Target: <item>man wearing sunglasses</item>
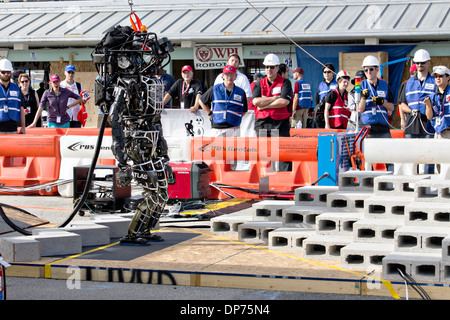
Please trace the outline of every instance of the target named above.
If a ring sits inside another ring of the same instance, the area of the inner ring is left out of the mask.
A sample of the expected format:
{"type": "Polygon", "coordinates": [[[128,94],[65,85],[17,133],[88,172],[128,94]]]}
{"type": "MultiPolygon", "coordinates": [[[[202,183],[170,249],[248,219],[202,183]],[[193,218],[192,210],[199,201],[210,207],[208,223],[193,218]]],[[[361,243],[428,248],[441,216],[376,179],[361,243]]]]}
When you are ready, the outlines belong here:
{"type": "MultiPolygon", "coordinates": [[[[405,138],[433,138],[435,133],[434,129],[427,119],[426,114],[426,106],[424,103],[424,99],[434,94],[436,90],[435,78],[428,72],[431,58],[427,50],[421,49],[415,53],[413,60],[417,67],[417,73],[408,80],[398,103],[402,105],[402,112],[406,115],[405,138]]],[[[434,165],[430,164],[426,164],[424,168],[424,174],[434,174],[434,165]]]]}
{"type": "MultiPolygon", "coordinates": [[[[369,136],[371,138],[391,138],[389,123],[389,113],[392,113],[394,109],[393,96],[387,82],[378,78],[379,62],[377,58],[369,54],[363,61],[362,65],[366,78],[366,80],[361,81],[361,98],[358,110],[361,115],[361,120],[364,125],[370,125],[369,136]]],[[[393,171],[394,168],[392,164],[386,164],[387,171],[393,171]]]]}
{"type": "Polygon", "coordinates": [[[0,134],[17,134],[18,122],[20,122],[20,133],[25,134],[25,113],[21,105],[21,92],[19,86],[12,82],[11,81],[11,74],[13,70],[12,63],[6,59],[2,59],[0,62],[0,134]]]}
{"type": "Polygon", "coordinates": [[[426,105],[426,113],[428,120],[430,120],[436,132],[435,138],[442,139],[450,139],[450,87],[449,83],[450,79],[450,70],[445,66],[435,66],[433,69],[433,74],[437,87],[436,93],[430,97],[428,97],[423,101],[426,105]]]}
{"type": "MultiPolygon", "coordinates": [[[[256,121],[255,122],[255,129],[257,136],[265,136],[270,137],[277,134],[280,137],[290,137],[290,124],[289,119],[292,113],[287,109],[292,97],[292,89],[291,82],[278,74],[280,62],[278,56],[274,54],[268,54],[264,60],[265,70],[267,76],[255,84],[253,95],[253,103],[256,107],[255,112],[256,121]]],[[[279,171],[290,171],[291,163],[287,162],[279,162],[279,171]]]]}

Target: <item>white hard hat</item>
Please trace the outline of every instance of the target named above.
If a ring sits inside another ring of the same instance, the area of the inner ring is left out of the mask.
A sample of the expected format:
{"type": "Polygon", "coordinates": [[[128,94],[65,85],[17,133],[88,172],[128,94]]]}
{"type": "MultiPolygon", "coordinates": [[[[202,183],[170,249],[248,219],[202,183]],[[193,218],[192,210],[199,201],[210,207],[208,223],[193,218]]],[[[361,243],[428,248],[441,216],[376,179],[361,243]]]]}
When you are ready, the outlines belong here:
{"type": "Polygon", "coordinates": [[[273,54],[267,54],[265,58],[263,63],[264,65],[273,66],[280,65],[280,61],[277,55],[273,54]]]}
{"type": "Polygon", "coordinates": [[[374,56],[370,55],[366,57],[365,57],[364,61],[363,59],[362,67],[371,66],[379,66],[379,62],[377,58],[374,56]]]}
{"type": "Polygon", "coordinates": [[[432,75],[434,76],[436,74],[442,75],[447,74],[445,75],[450,75],[450,70],[445,66],[439,65],[441,66],[437,66],[433,67],[433,71],[432,75]]]}
{"type": "Polygon", "coordinates": [[[351,77],[348,73],[348,72],[344,70],[340,70],[337,75],[336,77],[336,81],[337,80],[341,78],[347,78],[349,81],[351,78],[351,77]]]}
{"type": "Polygon", "coordinates": [[[0,60],[0,70],[3,71],[8,71],[12,72],[13,71],[13,67],[11,62],[7,59],[4,59],[0,60]]]}
{"type": "Polygon", "coordinates": [[[423,49],[419,49],[414,55],[413,61],[416,63],[419,62],[425,62],[431,60],[431,58],[428,51],[427,51],[423,49]]]}

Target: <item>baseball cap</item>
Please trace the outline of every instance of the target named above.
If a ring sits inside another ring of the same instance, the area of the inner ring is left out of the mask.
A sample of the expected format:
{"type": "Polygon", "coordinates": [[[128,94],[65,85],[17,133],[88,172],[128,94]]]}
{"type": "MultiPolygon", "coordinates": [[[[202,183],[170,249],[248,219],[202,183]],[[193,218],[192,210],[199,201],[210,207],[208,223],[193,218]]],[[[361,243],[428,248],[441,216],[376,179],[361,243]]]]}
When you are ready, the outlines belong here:
{"type": "Polygon", "coordinates": [[[189,71],[193,71],[192,67],[188,65],[184,65],[186,66],[183,66],[181,71],[183,72],[189,70],[189,71]]]}
{"type": "Polygon", "coordinates": [[[65,70],[66,72],[71,71],[75,72],[76,70],[75,66],[73,65],[67,65],[65,68],[65,70]]]}
{"type": "Polygon", "coordinates": [[[234,66],[228,65],[223,68],[223,72],[224,74],[231,73],[236,73],[236,70],[234,66]]]}
{"type": "Polygon", "coordinates": [[[445,66],[437,66],[433,67],[433,73],[432,73],[433,75],[436,74],[442,75],[447,74],[445,75],[450,75],[450,70],[445,66]]]}
{"type": "Polygon", "coordinates": [[[298,67],[294,69],[293,72],[294,73],[304,74],[304,70],[300,67],[298,67]]]}
{"type": "Polygon", "coordinates": [[[51,75],[50,80],[50,82],[58,82],[60,81],[60,77],[56,74],[52,74],[54,75],[51,75]]]}

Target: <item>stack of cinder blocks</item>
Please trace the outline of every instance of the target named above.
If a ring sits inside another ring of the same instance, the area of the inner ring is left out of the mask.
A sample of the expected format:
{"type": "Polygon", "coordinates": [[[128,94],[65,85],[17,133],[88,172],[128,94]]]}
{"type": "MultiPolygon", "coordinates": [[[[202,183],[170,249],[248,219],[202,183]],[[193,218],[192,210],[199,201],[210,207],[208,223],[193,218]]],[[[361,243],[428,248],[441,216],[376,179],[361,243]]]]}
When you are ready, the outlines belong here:
{"type": "Polygon", "coordinates": [[[372,271],[382,269],[384,279],[403,281],[397,269],[411,276],[417,281],[450,283],[450,180],[440,180],[438,176],[420,175],[393,175],[389,172],[371,171],[350,171],[339,174],[339,186],[308,186],[295,189],[295,201],[265,200],[253,205],[251,214],[247,215],[225,216],[212,219],[214,226],[234,222],[233,227],[228,226],[223,230],[236,234],[241,241],[267,243],[270,250],[287,251],[301,250],[306,259],[328,259],[339,260],[343,268],[372,271]]]}
{"type": "Polygon", "coordinates": [[[417,281],[450,283],[450,180],[423,179],[417,182],[413,201],[405,207],[404,226],[396,230],[395,235],[394,251],[383,259],[383,277],[387,280],[403,280],[400,275],[399,270],[403,273],[411,276],[417,281]]]}
{"type": "Polygon", "coordinates": [[[46,228],[44,227],[34,228],[31,235],[22,235],[17,232],[0,237],[0,251],[5,259],[11,262],[16,262],[39,261],[41,257],[54,256],[62,256],[82,253],[84,247],[103,245],[111,243],[111,239],[116,239],[122,237],[127,234],[128,229],[131,219],[130,214],[122,214],[120,215],[109,215],[91,216],[91,220],[83,221],[74,221],[62,228],[46,228]]]}
{"type": "Polygon", "coordinates": [[[339,187],[333,192],[327,193],[326,210],[316,217],[315,230],[315,234],[311,236],[304,241],[303,249],[304,257],[310,259],[324,259],[339,260],[342,256],[342,250],[354,242],[354,225],[364,218],[364,215],[367,201],[373,196],[373,191],[374,179],[379,176],[383,176],[387,174],[386,172],[372,171],[348,171],[339,175],[339,187]]]}

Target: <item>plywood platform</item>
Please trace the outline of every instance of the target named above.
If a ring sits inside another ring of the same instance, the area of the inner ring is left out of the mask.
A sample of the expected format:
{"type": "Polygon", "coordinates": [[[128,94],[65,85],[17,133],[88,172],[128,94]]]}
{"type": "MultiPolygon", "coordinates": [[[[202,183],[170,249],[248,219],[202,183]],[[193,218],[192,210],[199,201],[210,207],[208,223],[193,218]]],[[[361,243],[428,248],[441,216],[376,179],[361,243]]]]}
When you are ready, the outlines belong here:
{"type": "MultiPolygon", "coordinates": [[[[404,285],[400,283],[380,282],[379,273],[369,276],[363,271],[359,272],[341,269],[339,261],[317,261],[303,259],[301,253],[285,253],[267,250],[267,246],[256,246],[238,242],[231,238],[210,235],[208,229],[172,228],[162,228],[159,233],[166,241],[153,243],[149,246],[122,246],[117,241],[105,246],[87,248],[82,254],[66,257],[47,257],[35,262],[15,264],[7,270],[7,276],[42,277],[58,279],[66,279],[76,276],[86,281],[100,281],[218,287],[296,291],[347,294],[400,297],[404,295],[404,285]]],[[[429,286],[425,289],[432,298],[446,299],[449,295],[450,289],[442,286],[429,286]]],[[[410,289],[409,296],[414,298],[414,293],[410,289]]]]}
{"type": "MultiPolygon", "coordinates": [[[[396,298],[405,297],[405,284],[381,280],[381,272],[347,270],[340,268],[340,260],[313,260],[303,259],[301,251],[272,251],[264,244],[255,245],[238,241],[236,236],[219,236],[211,234],[207,221],[192,223],[162,224],[158,234],[164,238],[164,242],[155,242],[148,246],[123,246],[115,239],[108,245],[96,247],[83,247],[83,253],[71,256],[44,257],[39,261],[24,263],[15,263],[7,271],[7,276],[34,277],[61,279],[77,278],[86,281],[100,281],[159,284],[268,290],[276,290],[380,296],[396,298]]],[[[450,299],[450,287],[439,284],[423,284],[424,288],[433,299],[450,299]]],[[[410,298],[420,298],[410,287],[408,293],[410,298]]]]}

